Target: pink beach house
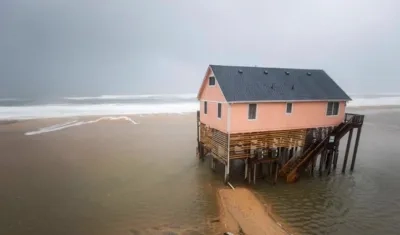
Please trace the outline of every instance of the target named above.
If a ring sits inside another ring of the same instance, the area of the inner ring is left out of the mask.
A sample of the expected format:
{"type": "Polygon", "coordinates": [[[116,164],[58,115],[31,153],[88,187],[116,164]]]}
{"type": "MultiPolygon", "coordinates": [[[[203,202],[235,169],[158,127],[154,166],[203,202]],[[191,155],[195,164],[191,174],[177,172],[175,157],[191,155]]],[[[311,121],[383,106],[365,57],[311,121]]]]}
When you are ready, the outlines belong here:
{"type": "Polygon", "coordinates": [[[229,160],[234,159],[246,159],[252,157],[256,148],[285,148],[289,151],[298,150],[306,145],[306,134],[312,130],[318,130],[328,127],[328,132],[345,121],[346,102],[352,99],[322,70],[308,69],[274,68],[233,66],[210,65],[207,70],[197,96],[200,102],[199,119],[199,142],[218,160],[229,166],[229,160]]]}
{"type": "Polygon", "coordinates": [[[339,125],[344,119],[346,102],[352,99],[322,70],[290,69],[276,68],[242,67],[209,65],[198,95],[200,103],[200,121],[210,127],[225,132],[234,133],[311,128],[326,127],[339,125]]]}

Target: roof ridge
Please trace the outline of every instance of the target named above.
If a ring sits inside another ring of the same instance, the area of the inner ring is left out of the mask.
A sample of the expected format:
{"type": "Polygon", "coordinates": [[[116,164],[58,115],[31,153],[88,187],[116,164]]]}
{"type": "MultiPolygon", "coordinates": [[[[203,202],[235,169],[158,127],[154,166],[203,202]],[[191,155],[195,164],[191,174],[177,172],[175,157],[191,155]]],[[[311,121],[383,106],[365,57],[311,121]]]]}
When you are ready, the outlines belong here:
{"type": "Polygon", "coordinates": [[[224,65],[210,64],[209,66],[213,67],[213,66],[217,67],[221,67],[238,68],[251,68],[266,69],[270,69],[293,70],[312,71],[324,71],[323,69],[319,69],[303,68],[299,68],[281,67],[273,67],[255,66],[249,66],[231,65],[224,65]]]}

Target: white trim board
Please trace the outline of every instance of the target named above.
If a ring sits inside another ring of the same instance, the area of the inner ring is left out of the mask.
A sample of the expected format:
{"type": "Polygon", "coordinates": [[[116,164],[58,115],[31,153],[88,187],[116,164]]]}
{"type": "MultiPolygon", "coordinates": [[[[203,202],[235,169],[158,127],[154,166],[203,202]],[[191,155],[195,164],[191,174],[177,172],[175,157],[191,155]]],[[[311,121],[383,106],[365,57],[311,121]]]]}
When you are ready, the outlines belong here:
{"type": "Polygon", "coordinates": [[[346,102],[350,100],[262,100],[260,101],[227,101],[227,103],[233,103],[231,104],[238,103],[288,103],[311,102],[346,102]]]}
{"type": "Polygon", "coordinates": [[[225,101],[221,101],[209,100],[202,99],[198,101],[202,102],[207,101],[209,103],[217,103],[225,104],[229,103],[225,101]]]}
{"type": "Polygon", "coordinates": [[[240,104],[259,103],[293,103],[312,102],[348,102],[348,100],[275,100],[253,101],[238,101],[232,102],[222,101],[208,100],[204,99],[200,99],[199,101],[216,102],[221,103],[236,104],[240,104]]]}

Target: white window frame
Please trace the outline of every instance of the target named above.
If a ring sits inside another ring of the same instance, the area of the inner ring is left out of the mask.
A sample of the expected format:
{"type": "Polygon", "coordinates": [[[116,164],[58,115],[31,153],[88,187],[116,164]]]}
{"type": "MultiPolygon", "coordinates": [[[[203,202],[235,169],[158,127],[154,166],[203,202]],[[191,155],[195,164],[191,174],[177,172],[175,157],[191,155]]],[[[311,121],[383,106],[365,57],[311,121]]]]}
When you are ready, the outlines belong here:
{"type": "Polygon", "coordinates": [[[325,112],[326,116],[330,117],[334,117],[339,115],[340,111],[340,102],[336,101],[328,101],[326,105],[326,109],[325,112]],[[333,114],[334,112],[333,113],[334,109],[334,104],[336,103],[338,104],[337,113],[338,114],[333,114]],[[332,103],[332,114],[328,114],[329,103],[332,103]]]}
{"type": "Polygon", "coordinates": [[[204,106],[203,114],[206,115],[207,115],[208,111],[208,102],[207,101],[203,101],[203,108],[204,106]]]}
{"type": "Polygon", "coordinates": [[[247,119],[250,121],[252,121],[257,120],[258,112],[258,104],[256,103],[250,103],[248,104],[247,117],[248,115],[247,119]],[[255,112],[255,117],[254,119],[250,119],[249,116],[250,109],[250,105],[256,105],[255,112]]]}
{"type": "Polygon", "coordinates": [[[217,103],[217,118],[220,119],[222,118],[222,104],[221,103],[217,103]],[[219,107],[221,107],[221,111],[219,113],[219,107]]]}
{"type": "Polygon", "coordinates": [[[214,87],[216,83],[216,79],[215,76],[209,76],[208,81],[208,86],[210,87],[214,87]],[[212,78],[214,78],[214,84],[212,85],[210,85],[210,78],[214,77],[212,78]]]}
{"type": "Polygon", "coordinates": [[[291,102],[287,102],[286,105],[285,113],[288,115],[291,115],[293,112],[293,103],[291,102]],[[290,112],[286,112],[288,111],[288,104],[291,104],[291,108],[290,112]]]}

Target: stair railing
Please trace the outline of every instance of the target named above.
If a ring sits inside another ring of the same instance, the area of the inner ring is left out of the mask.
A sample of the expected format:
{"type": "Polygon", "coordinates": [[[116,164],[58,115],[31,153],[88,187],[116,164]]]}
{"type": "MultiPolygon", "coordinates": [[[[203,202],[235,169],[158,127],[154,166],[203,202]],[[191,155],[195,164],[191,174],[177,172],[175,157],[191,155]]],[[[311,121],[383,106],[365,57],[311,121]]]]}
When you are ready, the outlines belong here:
{"type": "MultiPolygon", "coordinates": [[[[297,157],[293,157],[287,161],[283,167],[282,166],[281,172],[286,173],[286,170],[285,169],[291,166],[291,164],[296,162],[300,158],[306,154],[308,154],[309,150],[310,152],[316,144],[317,143],[316,141],[314,142],[305,150],[303,154],[297,157]]],[[[289,168],[289,170],[290,172],[290,168],[289,168]]]]}
{"type": "MultiPolygon", "coordinates": [[[[299,157],[303,159],[297,164],[297,166],[292,169],[290,171],[297,170],[298,167],[304,164],[308,159],[310,155],[311,155],[323,145],[328,139],[330,135],[328,135],[321,141],[320,141],[318,145],[309,152],[308,153],[301,156],[299,157]],[[302,157],[303,156],[305,157],[302,157]]],[[[344,125],[338,130],[332,130],[334,131],[338,133],[339,133],[343,130],[351,123],[352,123],[353,118],[357,116],[352,116],[351,118],[346,121],[345,125],[344,125]]],[[[312,147],[311,145],[310,147],[312,147]]]]}

